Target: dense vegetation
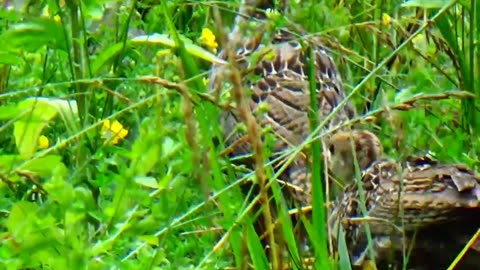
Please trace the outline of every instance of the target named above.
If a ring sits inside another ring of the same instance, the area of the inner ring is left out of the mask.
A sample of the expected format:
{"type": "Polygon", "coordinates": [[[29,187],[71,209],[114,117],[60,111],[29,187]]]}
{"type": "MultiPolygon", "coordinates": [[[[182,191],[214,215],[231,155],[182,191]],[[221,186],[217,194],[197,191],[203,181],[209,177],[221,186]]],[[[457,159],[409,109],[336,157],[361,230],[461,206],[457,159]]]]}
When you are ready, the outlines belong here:
{"type": "MultiPolygon", "coordinates": [[[[205,269],[244,268],[249,261],[259,269],[267,268],[266,256],[253,229],[250,203],[238,188],[239,178],[212,138],[220,134],[218,115],[225,103],[219,104],[206,91],[208,71],[232,26],[239,1],[111,1],[105,0],[73,1],[4,1],[0,16],[0,189],[1,211],[0,263],[2,269],[205,269]]],[[[476,169],[478,165],[480,121],[476,99],[480,86],[480,52],[478,48],[480,33],[480,5],[475,1],[380,1],[376,0],[336,1],[290,1],[291,14],[278,20],[295,21],[311,33],[319,33],[330,48],[342,75],[346,89],[369,128],[379,134],[389,156],[400,159],[419,151],[430,150],[444,161],[464,163],[476,169]]],[[[348,264],[330,264],[348,270],[348,264]]],[[[289,234],[285,229],[285,238],[292,241],[289,234]]],[[[317,260],[318,266],[328,260],[317,260]]]]}

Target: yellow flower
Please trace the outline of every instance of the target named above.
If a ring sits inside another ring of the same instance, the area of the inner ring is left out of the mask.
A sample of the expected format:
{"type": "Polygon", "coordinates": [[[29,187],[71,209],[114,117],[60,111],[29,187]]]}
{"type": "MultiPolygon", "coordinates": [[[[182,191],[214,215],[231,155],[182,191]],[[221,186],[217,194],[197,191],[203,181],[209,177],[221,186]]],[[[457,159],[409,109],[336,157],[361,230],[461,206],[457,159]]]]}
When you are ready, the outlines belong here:
{"type": "Polygon", "coordinates": [[[116,120],[112,123],[108,119],[103,122],[102,131],[102,138],[105,139],[105,143],[110,143],[114,145],[118,143],[120,140],[125,138],[128,134],[128,130],[123,128],[122,124],[116,120]]]}
{"type": "Polygon", "coordinates": [[[385,25],[390,25],[392,21],[392,19],[388,14],[384,13],[382,15],[382,24],[385,25]]]}
{"type": "Polygon", "coordinates": [[[41,149],[45,149],[49,147],[49,140],[46,136],[42,135],[38,138],[38,148],[41,149]]]}
{"type": "Polygon", "coordinates": [[[200,40],[200,42],[215,53],[217,53],[216,52],[218,45],[218,44],[215,39],[217,39],[216,38],[212,31],[208,28],[203,28],[200,40]]]}

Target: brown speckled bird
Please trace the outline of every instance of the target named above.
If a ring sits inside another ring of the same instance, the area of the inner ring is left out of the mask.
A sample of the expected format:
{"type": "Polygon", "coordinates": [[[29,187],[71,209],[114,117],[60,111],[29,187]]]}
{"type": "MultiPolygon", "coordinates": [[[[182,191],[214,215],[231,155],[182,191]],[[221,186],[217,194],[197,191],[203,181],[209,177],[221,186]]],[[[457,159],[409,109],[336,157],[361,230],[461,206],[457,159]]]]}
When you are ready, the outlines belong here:
{"type": "MultiPolygon", "coordinates": [[[[446,269],[468,241],[480,227],[480,177],[474,172],[463,165],[451,164],[442,164],[428,156],[410,157],[402,163],[380,157],[381,149],[378,139],[371,133],[367,136],[358,135],[360,131],[354,131],[353,135],[341,134],[334,136],[329,144],[334,146],[331,159],[343,161],[345,172],[337,169],[337,175],[349,177],[341,180],[350,181],[334,207],[329,219],[335,243],[340,229],[344,231],[352,263],[357,266],[363,265],[367,259],[375,259],[380,269],[387,269],[388,265],[403,264],[403,251],[411,248],[409,269],[446,269]],[[354,178],[354,165],[348,161],[353,160],[351,146],[345,146],[345,137],[353,138],[357,157],[362,165],[371,164],[366,168],[362,168],[360,186],[354,178]],[[367,248],[368,242],[366,226],[372,235],[372,249],[367,248]],[[340,152],[339,147],[350,148],[350,151],[340,152]]],[[[456,269],[471,269],[475,265],[480,265],[480,252],[474,249],[466,259],[456,269]]]]}
{"type": "Polygon", "coordinates": [[[329,159],[329,168],[332,174],[343,184],[349,183],[355,176],[355,160],[357,160],[360,171],[365,169],[371,165],[375,161],[380,159],[383,155],[383,148],[377,136],[370,132],[365,130],[354,130],[352,131],[336,133],[327,140],[329,159]]]}
{"type": "MultiPolygon", "coordinates": [[[[305,37],[305,32],[294,34],[290,28],[276,29],[270,20],[249,20],[242,16],[247,22],[242,30],[235,28],[229,38],[229,43],[239,43],[236,47],[236,60],[242,74],[243,87],[250,97],[248,104],[250,109],[256,117],[262,128],[271,127],[271,133],[275,135],[275,142],[272,151],[277,154],[289,148],[297,147],[304,142],[311,132],[309,125],[308,113],[310,109],[309,83],[307,67],[310,62],[309,50],[313,50],[313,59],[315,67],[314,78],[316,85],[316,96],[318,108],[318,117],[320,122],[326,118],[345,98],[343,84],[335,63],[317,37],[305,37]]],[[[308,205],[311,199],[310,188],[310,173],[308,155],[299,154],[280,178],[304,191],[296,195],[296,199],[303,205],[308,205]]],[[[238,131],[236,127],[241,121],[238,111],[234,109],[224,113],[221,119],[226,145],[230,146],[235,145],[232,155],[237,156],[253,152],[247,139],[238,144],[247,133],[238,131]]],[[[228,66],[217,65],[213,70],[210,88],[222,91],[229,91],[226,74],[230,71],[228,66]]],[[[336,126],[353,117],[355,113],[353,106],[349,102],[326,123],[325,129],[336,126]]],[[[261,1],[256,5],[264,10],[274,1],[261,1]]],[[[260,15],[256,15],[252,17],[266,17],[260,15]]],[[[251,12],[253,7],[249,6],[251,12]]]]}

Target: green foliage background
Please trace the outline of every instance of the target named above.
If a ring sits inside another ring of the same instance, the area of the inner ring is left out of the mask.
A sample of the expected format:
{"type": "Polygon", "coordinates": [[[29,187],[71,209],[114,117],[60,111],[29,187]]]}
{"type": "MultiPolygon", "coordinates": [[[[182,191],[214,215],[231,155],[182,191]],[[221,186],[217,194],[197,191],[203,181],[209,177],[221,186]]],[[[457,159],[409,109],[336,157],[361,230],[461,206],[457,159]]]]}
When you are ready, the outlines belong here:
{"type": "MultiPolygon", "coordinates": [[[[247,214],[251,204],[238,189],[239,179],[233,172],[234,166],[220,155],[221,149],[213,144],[213,138],[221,131],[216,120],[221,108],[212,103],[202,79],[206,78],[214,56],[199,46],[202,28],[212,29],[222,47],[222,33],[231,29],[239,1],[93,1],[5,1],[0,1],[5,8],[0,11],[0,239],[0,264],[2,269],[221,269],[229,267],[246,268],[250,260],[257,269],[267,268],[268,263],[252,224],[252,216],[247,214]],[[117,146],[105,142],[101,128],[105,119],[117,120],[130,132],[117,146]],[[38,149],[37,141],[40,134],[48,137],[51,145],[46,149],[38,149]],[[144,34],[163,34],[155,39],[143,40],[144,34]],[[215,7],[221,13],[222,23],[214,19],[215,7]]],[[[388,155],[398,159],[419,151],[431,150],[443,161],[464,163],[477,169],[480,125],[476,98],[480,79],[478,40],[480,35],[480,5],[473,1],[385,1],[381,0],[331,1],[291,1],[286,19],[300,24],[311,33],[320,33],[330,48],[342,75],[348,93],[354,91],[353,100],[360,115],[376,117],[366,125],[379,134],[388,155]]],[[[332,268],[348,269],[348,265],[331,263],[332,268]]],[[[286,229],[284,238],[294,241],[286,229]]],[[[283,217],[283,225],[288,229],[287,218],[283,217]]]]}

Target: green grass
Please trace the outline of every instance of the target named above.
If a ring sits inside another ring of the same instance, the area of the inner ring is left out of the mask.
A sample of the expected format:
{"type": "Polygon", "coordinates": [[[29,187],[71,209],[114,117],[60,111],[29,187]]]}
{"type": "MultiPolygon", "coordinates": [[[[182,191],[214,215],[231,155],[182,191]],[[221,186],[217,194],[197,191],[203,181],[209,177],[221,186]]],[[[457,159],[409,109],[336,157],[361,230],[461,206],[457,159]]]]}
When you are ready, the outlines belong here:
{"type": "MultiPolygon", "coordinates": [[[[302,253],[295,239],[286,203],[275,180],[277,175],[269,162],[253,172],[233,164],[221,155],[223,144],[217,142],[222,130],[217,120],[228,98],[212,96],[203,81],[215,57],[205,49],[200,48],[200,36],[204,26],[212,29],[220,44],[227,29],[218,29],[219,25],[231,27],[239,1],[132,1],[128,4],[112,0],[62,4],[55,1],[37,1],[26,8],[18,2],[16,8],[0,11],[0,214],[0,266],[6,269],[223,269],[228,267],[266,269],[270,263],[277,267],[291,263],[293,268],[301,269],[302,253]],[[254,216],[262,216],[270,229],[269,212],[277,212],[281,228],[266,234],[271,238],[275,235],[277,244],[266,252],[255,230],[254,216]],[[265,191],[248,199],[239,186],[247,179],[256,179],[263,187],[272,186],[272,203],[253,214],[254,204],[268,195],[265,191]],[[118,130],[105,134],[102,128],[106,119],[113,123],[118,120],[129,134],[116,144],[108,143],[118,130]],[[50,140],[49,148],[39,149],[37,141],[42,134],[50,140]],[[146,40],[142,31],[169,35],[146,40]],[[280,255],[288,247],[293,259],[289,261],[280,255]],[[107,12],[103,4],[113,5],[107,12]]],[[[280,20],[296,21],[312,33],[321,33],[339,67],[346,89],[362,117],[377,116],[366,126],[379,134],[388,155],[398,158],[426,149],[432,150],[440,160],[463,163],[478,169],[479,131],[478,103],[460,90],[477,96],[480,83],[478,48],[480,5],[475,1],[383,1],[373,0],[351,1],[320,1],[305,0],[302,4],[292,1],[288,15],[280,20]]],[[[323,192],[321,167],[314,167],[314,204],[312,221],[304,217],[309,237],[313,240],[318,269],[350,269],[343,256],[337,264],[328,254],[323,192]]],[[[257,164],[263,164],[270,154],[268,139],[255,153],[257,164]]],[[[320,145],[310,138],[313,161],[321,165],[320,145]]],[[[282,157],[289,161],[302,149],[296,148],[282,157]]],[[[247,128],[254,136],[257,132],[246,113],[247,128]]],[[[345,254],[345,243],[339,242],[340,253],[345,254]]],[[[242,94],[238,85],[231,96],[242,94]]],[[[323,124],[311,119],[312,127],[323,124]]]]}

